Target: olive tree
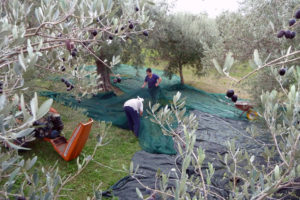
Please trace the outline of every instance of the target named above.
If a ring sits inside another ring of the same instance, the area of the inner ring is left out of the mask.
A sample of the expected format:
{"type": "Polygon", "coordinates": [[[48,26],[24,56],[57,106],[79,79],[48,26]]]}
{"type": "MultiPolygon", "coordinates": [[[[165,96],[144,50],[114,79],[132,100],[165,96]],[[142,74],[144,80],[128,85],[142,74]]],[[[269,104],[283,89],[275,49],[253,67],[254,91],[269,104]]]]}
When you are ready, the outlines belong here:
{"type": "MultiPolygon", "coordinates": [[[[40,1],[2,0],[0,10],[0,51],[0,142],[6,147],[18,149],[27,149],[20,146],[24,142],[34,140],[32,123],[43,117],[49,110],[52,104],[52,100],[47,100],[39,107],[37,93],[27,105],[23,93],[28,93],[34,89],[24,87],[24,72],[31,70],[36,73],[45,72],[56,75],[63,74],[63,83],[54,83],[68,86],[67,90],[81,97],[99,92],[103,90],[109,90],[110,85],[109,78],[109,70],[117,64],[120,59],[118,55],[103,56],[103,48],[111,49],[114,42],[125,42],[128,37],[139,35],[151,28],[144,5],[151,1],[116,0],[44,0],[40,1]],[[85,63],[94,60],[97,66],[97,71],[92,71],[85,70],[85,63]]],[[[102,145],[104,135],[99,135],[98,142],[93,155],[84,157],[82,161],[78,160],[78,172],[62,179],[55,167],[47,170],[43,169],[34,173],[28,172],[36,162],[36,158],[26,161],[18,156],[14,150],[0,152],[1,165],[0,170],[0,182],[4,184],[0,191],[0,198],[18,197],[23,200],[25,196],[34,199],[56,199],[60,197],[60,193],[64,186],[75,177],[80,174],[93,157],[97,148],[102,145]],[[41,172],[45,176],[41,181],[38,177],[41,172]],[[15,183],[22,181],[21,185],[15,183]]],[[[100,199],[99,191],[93,198],[100,199]]],[[[107,130],[103,128],[102,132],[107,130]]]]}
{"type": "Polygon", "coordinates": [[[110,46],[113,42],[120,43],[132,35],[138,35],[149,28],[146,24],[148,21],[143,1],[114,1],[110,0],[78,1],[57,1],[47,0],[37,3],[34,1],[4,1],[2,4],[1,42],[3,51],[0,62],[2,71],[13,66],[14,73],[20,73],[30,67],[35,67],[39,70],[45,70],[49,73],[59,71],[65,73],[66,78],[75,78],[76,86],[72,85],[69,89],[84,94],[95,93],[100,90],[109,90],[110,86],[109,77],[109,70],[120,61],[118,55],[111,56],[102,56],[110,50],[110,46]],[[97,73],[84,71],[84,63],[93,59],[97,65],[97,73]]]}
{"type": "MultiPolygon", "coordinates": [[[[294,47],[299,43],[300,37],[294,37],[293,39],[285,37],[285,36],[278,38],[278,33],[282,31],[293,32],[296,34],[300,27],[293,25],[290,26],[290,22],[296,17],[292,14],[297,8],[299,2],[294,0],[288,1],[278,0],[280,1],[259,1],[254,0],[250,1],[239,1],[240,8],[235,12],[225,12],[219,15],[216,19],[217,28],[219,32],[218,42],[216,43],[217,49],[212,49],[208,54],[212,56],[211,58],[220,62],[225,59],[227,52],[232,52],[237,64],[242,64],[247,67],[250,66],[255,69],[256,65],[253,61],[253,53],[256,49],[263,59],[275,59],[286,54],[288,49],[290,46],[294,47]]],[[[244,82],[245,87],[252,99],[257,104],[261,104],[260,97],[261,91],[272,91],[274,88],[279,89],[277,82],[278,77],[270,76],[272,72],[269,68],[265,68],[259,73],[244,82]]],[[[293,75],[283,83],[283,87],[289,87],[289,84],[294,81],[293,75]]]]}
{"type": "MultiPolygon", "coordinates": [[[[300,80],[299,78],[300,66],[290,66],[290,64],[296,64],[300,57],[300,53],[299,49],[292,51],[290,47],[286,54],[275,59],[271,60],[266,59],[262,60],[257,50],[254,53],[252,62],[258,67],[240,79],[236,79],[230,76],[230,68],[233,66],[225,63],[222,68],[215,61],[215,66],[219,72],[232,80],[233,84],[240,84],[256,74],[262,72],[265,68],[269,68],[271,72],[268,76],[274,76],[280,90],[273,89],[271,92],[267,91],[262,91],[260,98],[262,108],[260,116],[271,136],[272,140],[271,144],[260,143],[265,150],[264,155],[265,160],[261,167],[255,163],[255,156],[248,154],[243,150],[237,149],[233,143],[229,145],[229,152],[224,161],[228,166],[228,170],[233,176],[243,180],[242,186],[234,185],[232,192],[233,192],[236,199],[244,198],[251,199],[260,199],[273,198],[290,197],[294,195],[292,190],[297,188],[297,179],[300,175],[299,155],[300,149],[299,140],[300,142],[299,119],[299,86],[300,80]],[[245,172],[233,170],[239,167],[239,163],[245,159],[245,155],[248,160],[248,166],[244,166],[245,172]],[[294,75],[295,83],[290,83],[288,89],[283,87],[283,83],[288,81],[290,72],[294,75]],[[277,191],[288,188],[293,189],[284,194],[278,194],[277,191]],[[251,172],[249,175],[246,171],[251,172]],[[284,68],[285,66],[290,68],[284,68]]],[[[248,129],[254,138],[258,133],[253,129],[248,129]]]]}
{"type": "Polygon", "coordinates": [[[291,14],[299,3],[297,0],[292,0],[286,1],[282,0],[276,1],[272,1],[262,0],[264,1],[254,0],[249,1],[245,0],[240,2],[240,7],[238,11],[234,12],[225,12],[218,16],[216,19],[217,26],[220,33],[219,38],[223,43],[223,52],[220,56],[229,51],[233,52],[235,58],[241,62],[247,61],[251,58],[254,51],[256,49],[265,57],[271,56],[271,58],[276,58],[276,56],[281,55],[281,49],[287,47],[292,44],[299,42],[299,37],[292,40],[284,38],[275,38],[280,29],[294,31],[295,27],[289,27],[289,20],[295,17],[291,14]]]}
{"type": "Polygon", "coordinates": [[[188,14],[177,13],[175,14],[170,14],[164,17],[160,14],[161,17],[156,21],[155,27],[153,31],[153,36],[151,36],[152,41],[150,43],[149,47],[150,49],[158,51],[158,56],[169,63],[165,66],[164,70],[168,76],[172,76],[174,74],[179,73],[182,85],[184,83],[183,68],[186,67],[190,67],[194,69],[197,74],[200,74],[202,67],[203,50],[203,46],[201,42],[201,28],[199,25],[197,16],[195,16],[188,14]]]}
{"type": "MultiPolygon", "coordinates": [[[[11,1],[3,1],[1,7],[0,32],[0,45],[1,47],[0,58],[1,82],[2,106],[13,97],[16,92],[22,92],[31,91],[31,88],[24,88],[24,82],[23,73],[29,70],[37,73],[44,72],[56,74],[62,74],[64,83],[54,83],[57,84],[66,85],[67,90],[81,97],[101,91],[110,89],[109,73],[111,68],[115,66],[120,61],[119,54],[114,55],[110,52],[118,53],[118,49],[121,47],[118,43],[126,42],[126,39],[132,36],[140,34],[149,29],[148,22],[147,12],[144,8],[144,1],[90,0],[71,1],[63,0],[59,1],[53,0],[44,0],[39,2],[33,1],[22,1],[15,0],[11,1]],[[85,63],[93,59],[97,66],[97,71],[91,71],[85,70],[85,63]],[[73,78],[73,82],[69,81],[73,78]]],[[[2,110],[5,119],[7,114],[2,110]]]]}

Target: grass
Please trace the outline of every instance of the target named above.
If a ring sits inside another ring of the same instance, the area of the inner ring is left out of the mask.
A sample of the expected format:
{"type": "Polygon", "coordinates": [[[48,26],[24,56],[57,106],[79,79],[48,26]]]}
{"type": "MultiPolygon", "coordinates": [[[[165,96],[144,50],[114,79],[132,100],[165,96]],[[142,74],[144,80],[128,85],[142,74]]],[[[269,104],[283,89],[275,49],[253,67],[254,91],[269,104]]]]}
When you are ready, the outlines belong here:
{"type": "MultiPolygon", "coordinates": [[[[134,153],[140,150],[140,147],[138,141],[132,133],[128,131],[113,126],[110,130],[107,139],[111,141],[105,146],[99,147],[94,160],[102,164],[121,171],[123,164],[127,167],[129,166],[131,159],[134,153]]],[[[100,166],[94,162],[91,162],[83,172],[65,187],[73,190],[71,190],[62,194],[70,196],[66,199],[72,198],[73,199],[86,199],[87,196],[93,196],[93,187],[95,187],[102,182],[101,189],[105,190],[128,174],[112,170],[100,166]]],[[[31,145],[32,150],[21,154],[25,157],[29,157],[38,156],[38,160],[35,168],[41,168],[42,166],[46,168],[52,166],[57,162],[57,166],[59,167],[60,175],[63,176],[76,173],[77,169],[76,159],[69,162],[64,161],[54,150],[50,143],[38,140],[36,140],[31,145]]],[[[88,117],[84,116],[82,112],[74,110],[70,108],[57,103],[54,103],[53,107],[59,111],[65,126],[64,131],[66,138],[69,138],[73,130],[80,121],[87,121],[88,117]]],[[[94,122],[89,138],[81,154],[90,155],[92,154],[96,141],[95,137],[99,131],[100,126],[98,122],[94,122]]]]}
{"type": "MultiPolygon", "coordinates": [[[[231,80],[219,74],[218,73],[212,65],[212,69],[209,70],[206,74],[206,75],[200,77],[196,76],[195,75],[194,71],[190,68],[186,67],[183,69],[185,84],[190,85],[196,88],[203,90],[207,92],[216,93],[224,93],[229,89],[234,89],[237,94],[242,98],[246,99],[250,99],[251,98],[247,91],[247,85],[243,84],[237,86],[233,86],[231,80]]],[[[252,71],[252,68],[248,65],[243,63],[241,64],[237,64],[232,67],[231,72],[231,76],[232,76],[238,79],[242,77],[252,71]]],[[[151,65],[149,61],[147,61],[147,65],[153,68],[163,70],[167,63],[165,62],[160,62],[158,65],[152,64],[151,65]]]]}

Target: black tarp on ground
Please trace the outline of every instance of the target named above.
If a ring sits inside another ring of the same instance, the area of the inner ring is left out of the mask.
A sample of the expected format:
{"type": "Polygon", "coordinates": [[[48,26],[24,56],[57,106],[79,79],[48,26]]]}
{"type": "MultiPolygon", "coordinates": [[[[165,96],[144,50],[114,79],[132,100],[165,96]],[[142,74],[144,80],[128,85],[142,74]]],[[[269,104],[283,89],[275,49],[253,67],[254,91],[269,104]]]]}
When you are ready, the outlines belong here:
{"type": "MultiPolygon", "coordinates": [[[[219,158],[217,154],[224,155],[226,152],[226,142],[235,139],[237,148],[246,149],[249,154],[253,154],[256,156],[255,163],[264,160],[259,156],[262,151],[264,146],[259,143],[264,143],[268,144],[271,140],[269,135],[263,131],[259,131],[262,133],[254,140],[246,130],[251,124],[247,121],[240,121],[222,118],[198,111],[192,111],[196,114],[199,121],[199,127],[197,133],[197,141],[195,146],[196,148],[200,146],[206,151],[206,157],[202,169],[204,170],[208,168],[207,163],[208,162],[212,163],[215,169],[215,173],[212,179],[212,191],[225,198],[229,197],[228,185],[230,180],[228,179],[223,179],[223,175],[226,171],[225,165],[219,158]]],[[[175,155],[151,154],[144,151],[140,151],[135,154],[132,159],[135,166],[139,166],[138,174],[140,174],[138,177],[141,182],[148,187],[154,189],[155,187],[156,174],[159,169],[166,174],[170,174],[170,178],[169,187],[174,187],[175,183],[171,180],[176,178],[172,168],[181,168],[181,159],[175,155]]],[[[151,191],[146,189],[142,186],[134,179],[130,177],[126,177],[111,188],[113,195],[117,196],[121,200],[129,200],[138,199],[136,192],[136,188],[139,188],[145,196],[151,195],[151,191]]],[[[187,173],[191,175],[195,174],[193,169],[189,168],[187,173]]],[[[209,199],[219,199],[216,197],[210,196],[209,199]]],[[[155,195],[155,200],[160,198],[156,195],[155,195]]],[[[105,193],[105,195],[109,195],[109,193],[105,193]]]]}

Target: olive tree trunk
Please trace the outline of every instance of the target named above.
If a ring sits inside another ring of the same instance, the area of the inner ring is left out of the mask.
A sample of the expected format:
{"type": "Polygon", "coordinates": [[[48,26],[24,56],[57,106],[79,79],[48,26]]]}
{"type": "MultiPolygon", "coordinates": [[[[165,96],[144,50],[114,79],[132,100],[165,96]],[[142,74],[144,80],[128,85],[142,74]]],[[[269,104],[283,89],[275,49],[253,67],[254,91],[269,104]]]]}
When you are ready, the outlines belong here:
{"type": "Polygon", "coordinates": [[[101,83],[99,83],[99,89],[100,88],[101,88],[105,91],[112,91],[112,87],[110,79],[110,69],[104,65],[101,61],[97,60],[96,59],[97,73],[98,75],[102,75],[101,76],[99,80],[99,82],[101,81],[101,83]]]}
{"type": "Polygon", "coordinates": [[[182,66],[183,65],[179,66],[179,72],[182,86],[183,85],[186,83],[184,83],[184,79],[182,66]]]}

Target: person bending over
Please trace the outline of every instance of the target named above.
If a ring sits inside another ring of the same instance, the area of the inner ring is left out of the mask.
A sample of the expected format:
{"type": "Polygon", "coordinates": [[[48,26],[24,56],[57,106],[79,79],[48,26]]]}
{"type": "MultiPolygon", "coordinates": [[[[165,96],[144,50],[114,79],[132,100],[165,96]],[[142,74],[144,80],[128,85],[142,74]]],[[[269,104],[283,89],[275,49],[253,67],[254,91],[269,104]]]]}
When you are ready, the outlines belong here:
{"type": "Polygon", "coordinates": [[[140,120],[140,116],[142,116],[143,112],[143,103],[144,99],[143,98],[137,97],[137,98],[126,101],[124,105],[124,111],[125,111],[129,126],[130,130],[134,132],[135,136],[137,137],[139,136],[140,120]]]}

